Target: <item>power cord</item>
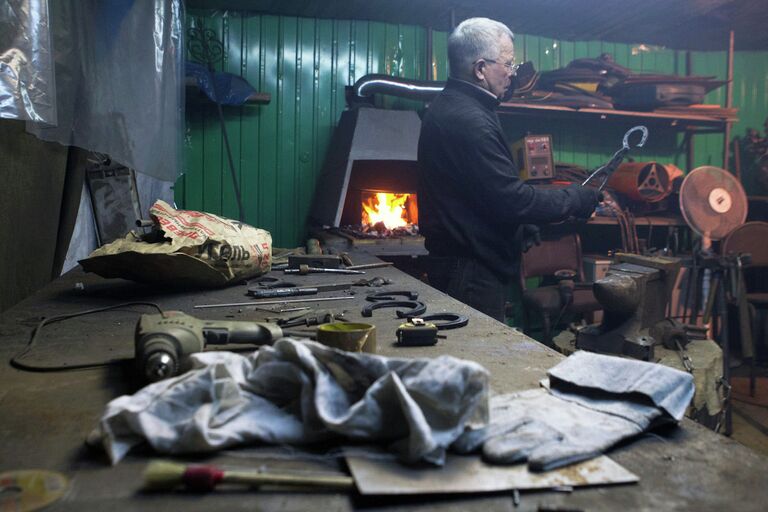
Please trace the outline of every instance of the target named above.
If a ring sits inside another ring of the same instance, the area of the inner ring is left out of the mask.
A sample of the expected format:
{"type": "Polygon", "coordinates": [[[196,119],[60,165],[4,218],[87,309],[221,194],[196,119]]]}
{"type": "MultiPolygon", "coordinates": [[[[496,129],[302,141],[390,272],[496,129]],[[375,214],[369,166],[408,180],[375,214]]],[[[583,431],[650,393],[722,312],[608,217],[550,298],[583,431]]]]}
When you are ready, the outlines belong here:
{"type": "Polygon", "coordinates": [[[88,363],[73,365],[49,366],[35,366],[19,361],[33,349],[44,326],[77,317],[123,308],[135,306],[149,306],[154,308],[161,314],[165,313],[156,303],[142,302],[129,302],[106,307],[87,310],[45,318],[33,329],[29,340],[25,348],[10,359],[9,364],[13,367],[20,370],[34,372],[52,372],[78,370],[90,369],[104,367],[116,364],[115,362],[88,363]]]}

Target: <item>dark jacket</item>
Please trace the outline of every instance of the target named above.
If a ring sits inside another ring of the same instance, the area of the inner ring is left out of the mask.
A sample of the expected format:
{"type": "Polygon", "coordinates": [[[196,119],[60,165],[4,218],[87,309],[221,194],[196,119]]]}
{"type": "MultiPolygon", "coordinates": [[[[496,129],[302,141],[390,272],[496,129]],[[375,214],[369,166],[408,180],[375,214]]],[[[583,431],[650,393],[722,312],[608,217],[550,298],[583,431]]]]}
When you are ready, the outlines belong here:
{"type": "Polygon", "coordinates": [[[519,251],[514,241],[518,226],[525,223],[540,224],[561,221],[571,216],[588,215],[593,207],[595,193],[576,188],[545,190],[535,188],[520,180],[495,110],[499,102],[491,95],[467,82],[449,79],[445,88],[431,104],[423,119],[418,149],[419,177],[418,199],[420,232],[425,236],[427,249],[433,256],[468,256],[476,258],[504,282],[509,282],[518,271],[519,251]]]}

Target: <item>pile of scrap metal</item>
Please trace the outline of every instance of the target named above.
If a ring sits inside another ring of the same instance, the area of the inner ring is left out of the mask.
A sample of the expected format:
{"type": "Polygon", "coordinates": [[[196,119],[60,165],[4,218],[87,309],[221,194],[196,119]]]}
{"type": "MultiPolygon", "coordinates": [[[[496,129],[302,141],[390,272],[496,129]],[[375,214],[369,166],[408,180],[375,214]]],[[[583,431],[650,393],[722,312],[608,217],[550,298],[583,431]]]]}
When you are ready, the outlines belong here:
{"type": "Polygon", "coordinates": [[[516,102],[557,105],[575,108],[595,108],[633,110],[652,110],[656,108],[687,106],[703,102],[706,94],[725,83],[712,77],[637,73],[616,63],[610,54],[605,53],[596,58],[584,58],[572,60],[566,67],[550,71],[536,72],[532,62],[523,63],[518,70],[514,90],[507,100],[516,102]]]}

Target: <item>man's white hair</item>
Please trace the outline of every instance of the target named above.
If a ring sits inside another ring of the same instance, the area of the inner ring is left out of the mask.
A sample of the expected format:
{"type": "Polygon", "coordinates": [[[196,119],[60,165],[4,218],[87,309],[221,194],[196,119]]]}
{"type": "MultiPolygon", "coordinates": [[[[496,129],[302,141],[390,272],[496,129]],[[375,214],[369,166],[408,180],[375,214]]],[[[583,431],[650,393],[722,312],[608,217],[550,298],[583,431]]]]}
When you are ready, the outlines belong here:
{"type": "Polygon", "coordinates": [[[450,75],[457,78],[464,77],[470,74],[473,64],[479,59],[483,58],[495,60],[499,58],[499,42],[504,35],[514,42],[514,34],[507,26],[497,21],[486,18],[479,17],[466,19],[456,27],[448,39],[448,52],[450,71],[450,75]]]}

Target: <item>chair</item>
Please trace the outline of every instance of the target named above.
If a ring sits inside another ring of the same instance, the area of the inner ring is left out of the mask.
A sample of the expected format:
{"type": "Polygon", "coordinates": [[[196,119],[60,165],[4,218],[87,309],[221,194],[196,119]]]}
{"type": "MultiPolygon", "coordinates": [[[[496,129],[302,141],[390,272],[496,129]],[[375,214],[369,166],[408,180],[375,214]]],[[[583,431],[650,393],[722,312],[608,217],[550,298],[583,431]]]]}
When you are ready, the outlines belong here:
{"type": "Polygon", "coordinates": [[[522,255],[519,273],[523,307],[523,331],[530,336],[531,326],[531,314],[535,313],[542,319],[542,342],[549,346],[553,346],[552,331],[564,314],[583,314],[598,311],[603,308],[595,298],[591,286],[579,286],[584,280],[580,239],[575,232],[564,235],[542,237],[541,245],[534,246],[522,255]],[[555,280],[555,273],[562,270],[568,270],[575,274],[573,281],[577,283],[573,290],[572,301],[565,305],[559,284],[545,285],[555,280]],[[532,289],[527,288],[526,279],[542,276],[544,286],[532,289]]]}
{"type": "Polygon", "coordinates": [[[751,359],[751,389],[754,390],[754,376],[755,340],[764,340],[767,333],[766,325],[760,326],[757,319],[757,310],[768,310],[768,242],[768,222],[748,222],[731,231],[722,241],[721,254],[725,256],[733,256],[747,253],[751,255],[751,263],[743,269],[744,277],[742,282],[746,292],[743,297],[734,297],[734,304],[739,311],[739,329],[742,339],[742,356],[751,359]]]}

